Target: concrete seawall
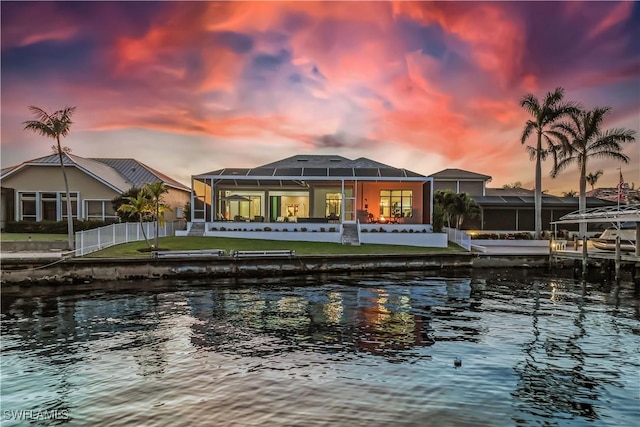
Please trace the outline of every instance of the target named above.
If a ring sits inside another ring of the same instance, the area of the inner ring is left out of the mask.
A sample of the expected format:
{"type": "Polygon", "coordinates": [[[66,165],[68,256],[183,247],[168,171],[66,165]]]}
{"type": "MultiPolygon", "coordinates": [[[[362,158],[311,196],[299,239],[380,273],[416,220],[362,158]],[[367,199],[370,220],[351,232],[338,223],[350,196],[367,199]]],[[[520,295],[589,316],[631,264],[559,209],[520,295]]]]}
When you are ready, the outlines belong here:
{"type": "Polygon", "coordinates": [[[0,282],[4,286],[11,284],[52,284],[87,283],[97,281],[155,279],[172,279],[234,277],[251,277],[340,272],[377,271],[428,270],[509,267],[542,267],[547,265],[549,256],[539,255],[513,256],[504,255],[486,256],[469,253],[458,253],[454,254],[435,254],[371,255],[309,256],[250,258],[239,259],[228,257],[201,259],[119,259],[75,258],[63,260],[49,260],[19,259],[3,260],[0,282]]]}

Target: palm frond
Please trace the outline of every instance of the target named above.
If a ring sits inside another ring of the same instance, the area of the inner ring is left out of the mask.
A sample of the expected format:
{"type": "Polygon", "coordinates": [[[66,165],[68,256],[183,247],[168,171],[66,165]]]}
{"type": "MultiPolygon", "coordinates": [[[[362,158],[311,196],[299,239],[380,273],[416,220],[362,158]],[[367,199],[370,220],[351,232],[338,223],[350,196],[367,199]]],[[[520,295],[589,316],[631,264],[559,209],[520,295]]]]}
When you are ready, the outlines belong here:
{"type": "Polygon", "coordinates": [[[521,140],[521,144],[524,144],[531,134],[536,128],[537,127],[536,123],[530,120],[528,120],[522,133],[521,140]]]}
{"type": "Polygon", "coordinates": [[[540,104],[538,99],[532,94],[527,94],[522,98],[520,102],[520,106],[522,107],[534,117],[538,116],[538,115],[541,110],[540,104]]]}

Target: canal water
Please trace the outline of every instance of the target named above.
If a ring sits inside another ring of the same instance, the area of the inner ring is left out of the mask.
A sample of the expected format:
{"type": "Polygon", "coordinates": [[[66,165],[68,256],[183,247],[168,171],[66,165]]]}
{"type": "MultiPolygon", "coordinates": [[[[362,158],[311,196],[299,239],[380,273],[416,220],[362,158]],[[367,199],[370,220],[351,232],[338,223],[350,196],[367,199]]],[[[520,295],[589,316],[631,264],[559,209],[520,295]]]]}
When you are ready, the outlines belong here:
{"type": "Polygon", "coordinates": [[[640,419],[640,307],[632,283],[609,287],[529,272],[504,270],[471,277],[443,277],[412,273],[207,282],[144,282],[112,283],[74,287],[38,288],[22,293],[2,292],[1,385],[2,425],[164,426],[632,426],[640,419]]]}

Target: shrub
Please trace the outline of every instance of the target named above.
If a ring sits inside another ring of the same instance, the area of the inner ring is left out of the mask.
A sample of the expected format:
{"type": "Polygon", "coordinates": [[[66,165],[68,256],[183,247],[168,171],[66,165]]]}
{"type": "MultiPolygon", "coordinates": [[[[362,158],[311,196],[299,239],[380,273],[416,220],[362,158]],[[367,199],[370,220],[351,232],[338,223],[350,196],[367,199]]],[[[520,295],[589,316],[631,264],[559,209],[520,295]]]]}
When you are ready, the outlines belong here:
{"type": "Polygon", "coordinates": [[[320,230],[320,232],[325,232],[325,228],[323,227],[321,227],[320,230]]]}
{"type": "Polygon", "coordinates": [[[368,230],[366,229],[362,229],[361,232],[364,233],[368,232],[368,230]]]}
{"type": "Polygon", "coordinates": [[[390,232],[394,233],[398,233],[400,231],[396,229],[394,229],[390,232]]]}
{"type": "Polygon", "coordinates": [[[269,227],[265,227],[264,230],[266,232],[273,230],[269,227]]]}
{"type": "MultiPolygon", "coordinates": [[[[10,233],[31,233],[36,234],[40,233],[55,234],[63,234],[67,233],[67,220],[63,221],[42,221],[38,222],[30,221],[21,221],[7,222],[4,231],[10,233]]],[[[74,232],[93,229],[120,222],[117,220],[97,221],[93,220],[81,221],[83,220],[74,220],[73,224],[74,232]]]]}
{"type": "MultiPolygon", "coordinates": [[[[409,232],[405,229],[401,230],[401,233],[407,233],[409,232]]],[[[394,231],[396,231],[395,229],[394,231]]]]}
{"type": "Polygon", "coordinates": [[[301,231],[304,232],[308,231],[307,230],[307,228],[305,227],[301,227],[301,231]]]}
{"type": "Polygon", "coordinates": [[[331,227],[327,230],[330,232],[336,232],[336,228],[335,227],[331,227]]]}
{"type": "Polygon", "coordinates": [[[226,231],[226,227],[220,227],[220,231],[226,231]]]}
{"type": "Polygon", "coordinates": [[[211,231],[216,231],[219,229],[217,227],[213,227],[212,226],[211,231]]]}

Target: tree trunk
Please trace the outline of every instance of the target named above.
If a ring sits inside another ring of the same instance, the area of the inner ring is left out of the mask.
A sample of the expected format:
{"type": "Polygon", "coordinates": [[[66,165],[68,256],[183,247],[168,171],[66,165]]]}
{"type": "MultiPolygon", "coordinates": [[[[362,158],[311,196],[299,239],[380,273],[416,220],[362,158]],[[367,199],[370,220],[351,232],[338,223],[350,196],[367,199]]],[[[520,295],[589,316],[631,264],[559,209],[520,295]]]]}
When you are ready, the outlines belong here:
{"type": "MultiPolygon", "coordinates": [[[[581,164],[580,169],[579,192],[579,210],[583,212],[586,208],[586,157],[581,164]]],[[[581,239],[585,238],[587,231],[587,224],[580,222],[579,225],[579,234],[581,239]]]]}
{"type": "Polygon", "coordinates": [[[159,245],[159,202],[160,201],[156,200],[155,219],[155,248],[158,249],[159,245]]]}
{"type": "Polygon", "coordinates": [[[144,238],[148,248],[150,247],[150,245],[144,228],[142,219],[142,215],[140,215],[140,219],[139,222],[143,235],[144,238]]]}
{"type": "Polygon", "coordinates": [[[542,193],[541,188],[542,184],[541,173],[541,160],[542,132],[538,129],[538,135],[536,153],[535,185],[535,214],[534,218],[535,224],[535,239],[541,239],[542,223],[542,193]]]}
{"type": "Polygon", "coordinates": [[[57,137],[58,155],[63,176],[65,188],[66,197],[67,215],[68,237],[68,250],[72,251],[75,249],[74,240],[73,217],[71,200],[69,186],[65,168],[63,160],[63,154],[60,139],[58,135],[57,137]]]}

